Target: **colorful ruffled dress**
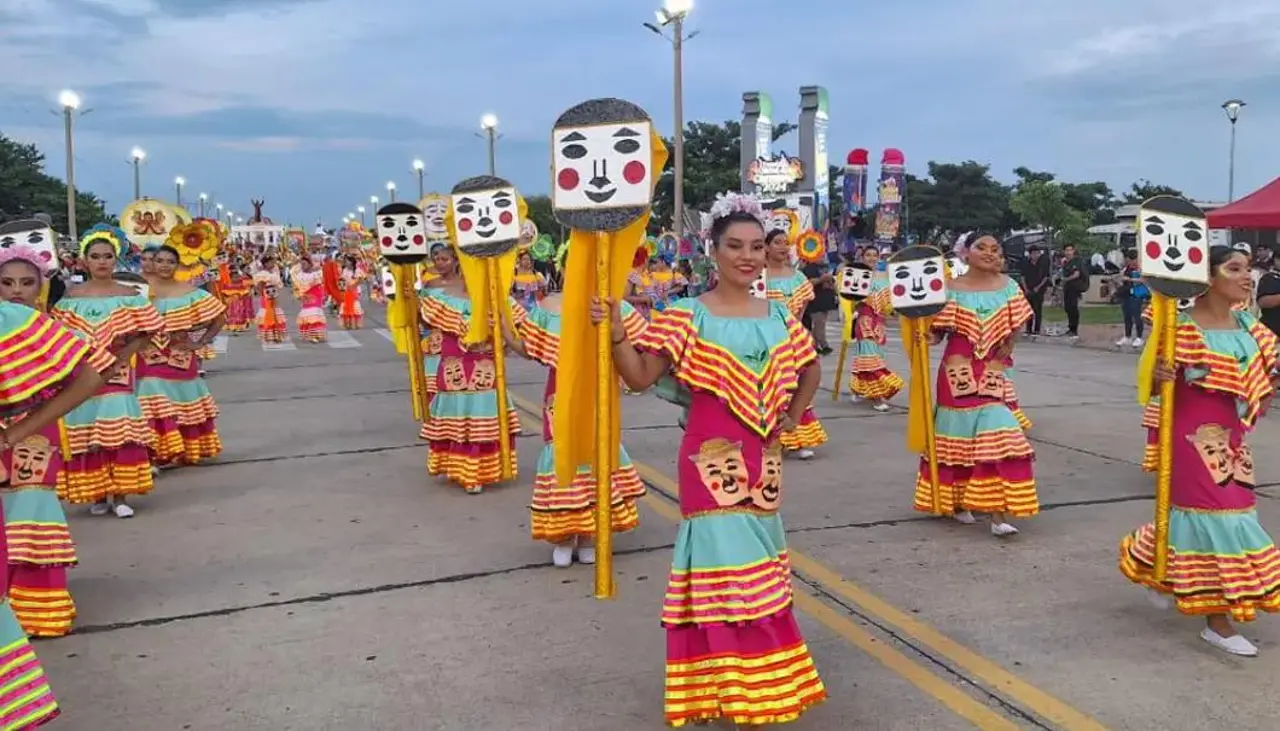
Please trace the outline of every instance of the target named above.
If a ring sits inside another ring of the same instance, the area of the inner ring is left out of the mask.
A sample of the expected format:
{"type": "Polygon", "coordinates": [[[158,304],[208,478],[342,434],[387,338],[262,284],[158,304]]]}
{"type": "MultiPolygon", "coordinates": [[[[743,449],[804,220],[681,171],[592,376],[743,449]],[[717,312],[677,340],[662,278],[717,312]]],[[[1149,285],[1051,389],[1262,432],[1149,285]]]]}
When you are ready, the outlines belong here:
{"type": "MultiPolygon", "coordinates": [[[[1000,347],[1010,343],[1032,312],[1017,283],[1010,280],[1001,289],[988,291],[949,291],[947,305],[932,321],[932,330],[945,334],[946,342],[939,365],[935,395],[936,448],[943,515],[963,510],[1004,514],[1015,517],[1035,515],[1039,510],[1033,467],[1034,452],[1007,401],[1006,371],[1013,361],[996,353],[1000,347]]],[[[928,460],[922,457],[915,490],[915,509],[933,513],[928,460]]]]}
{"type": "Polygon", "coordinates": [[[1246,439],[1260,415],[1265,399],[1275,391],[1270,376],[1277,363],[1277,336],[1246,311],[1233,312],[1238,328],[1223,330],[1203,330],[1187,314],[1178,314],[1175,357],[1177,371],[1173,420],[1172,472],[1168,562],[1165,582],[1154,581],[1154,525],[1149,523],[1122,539],[1119,568],[1131,581],[1173,596],[1179,612],[1192,615],[1225,614],[1238,621],[1253,621],[1258,611],[1280,612],[1280,553],[1259,522],[1256,510],[1254,458],[1246,439]]]}
{"type": "Polygon", "coordinates": [[[544,296],[547,285],[546,279],[538,272],[516,272],[512,289],[512,296],[518,304],[526,310],[531,310],[537,307],[539,300],[544,296]]]}
{"type": "Polygon", "coordinates": [[[323,272],[319,270],[305,272],[300,269],[293,273],[293,285],[301,306],[296,319],[298,329],[301,336],[308,342],[319,343],[327,341],[327,324],[324,308],[326,297],[323,272]]]}
{"type": "Polygon", "coordinates": [[[283,310],[279,304],[279,296],[283,286],[281,275],[277,270],[260,270],[254,276],[255,287],[261,300],[261,305],[256,318],[256,325],[260,341],[267,343],[281,343],[287,338],[287,321],[283,310]]]}
{"type": "Polygon", "coordinates": [[[152,300],[164,320],[167,340],[163,348],[152,343],[139,355],[137,397],[154,437],[153,462],[160,465],[193,464],[218,456],[223,449],[215,424],[218,408],[203,378],[198,375],[199,363],[191,351],[170,348],[169,341],[190,338],[191,331],[204,329],[224,311],[224,306],[214,297],[199,288],[181,295],[152,300]]]}
{"type": "Polygon", "coordinates": [[[256,313],[252,291],[252,283],[241,276],[235,275],[229,279],[229,283],[222,286],[222,295],[226,303],[227,311],[225,329],[229,332],[244,332],[254,323],[256,313]]]}
{"type": "MultiPolygon", "coordinates": [[[[78,563],[75,547],[57,492],[64,465],[61,422],[55,422],[0,455],[0,478],[7,547],[8,581],[7,597],[15,617],[28,636],[57,637],[70,633],[76,610],[67,585],[67,570],[78,563]]],[[[86,356],[78,336],[47,317],[32,318],[31,312],[6,307],[0,314],[6,336],[0,346],[0,354],[18,355],[10,349],[22,339],[31,338],[25,352],[39,356],[55,355],[43,372],[89,367],[105,374],[115,363],[115,358],[102,348],[91,348],[86,356]]],[[[5,362],[5,404],[14,396],[12,388],[19,378],[9,374],[10,363],[5,362]]],[[[42,380],[40,368],[24,376],[31,379],[28,388],[42,380]]],[[[13,640],[6,635],[0,638],[6,645],[13,640]]],[[[7,728],[3,716],[0,711],[0,727],[7,728]]],[[[4,634],[4,620],[0,618],[0,634],[4,634]]],[[[6,420],[11,424],[21,417],[6,420]]]]}
{"type": "MultiPolygon", "coordinates": [[[[590,464],[580,466],[571,485],[563,487],[559,485],[556,474],[553,434],[556,368],[559,352],[561,316],[536,306],[523,318],[519,332],[528,357],[550,368],[544,392],[543,413],[543,447],[538,460],[530,511],[532,539],[561,544],[578,536],[595,536],[596,483],[590,464]]],[[[611,477],[611,522],[613,532],[627,532],[638,526],[639,518],[636,501],[647,491],[623,445],[619,445],[618,464],[611,477]]],[[[628,304],[623,302],[623,323],[628,338],[635,343],[643,332],[647,322],[628,304]]]]}
{"type": "MultiPolygon", "coordinates": [[[[794,317],[800,318],[808,304],[816,297],[811,283],[802,272],[794,271],[790,277],[768,277],[766,295],[768,299],[778,301],[785,305],[794,317]]],[[[826,443],[828,439],[827,435],[813,408],[808,407],[794,431],[781,434],[780,441],[784,448],[789,451],[812,449],[826,443]]]]}
{"type": "Polygon", "coordinates": [[[360,289],[365,277],[364,273],[360,270],[344,269],[341,276],[341,299],[339,313],[341,324],[344,329],[361,329],[364,313],[360,298],[360,289]]]}
{"type": "MultiPolygon", "coordinates": [[[[437,391],[430,401],[430,417],[422,426],[420,437],[428,442],[427,469],[431,475],[442,475],[466,489],[471,490],[502,481],[502,465],[496,364],[492,344],[488,342],[467,346],[462,340],[468,328],[471,315],[471,301],[436,288],[426,290],[420,302],[421,314],[427,325],[441,336],[440,361],[436,378],[437,391]]],[[[513,476],[517,470],[516,437],[520,432],[519,416],[509,398],[505,408],[510,438],[510,466],[513,476]]],[[[514,310],[524,312],[517,306],[514,310]]]]}
{"type": "MultiPolygon", "coordinates": [[[[66,483],[60,496],[74,504],[97,503],[114,496],[144,495],[154,488],[149,451],[155,448],[154,434],[142,412],[137,395],[137,372],[135,363],[123,363],[116,375],[109,379],[96,395],[71,411],[64,418],[66,437],[65,451],[69,456],[65,465],[66,483]]],[[[163,342],[165,323],[152,303],[141,295],[102,297],[65,297],[52,308],[54,316],[95,343],[116,353],[131,338],[138,335],[151,336],[153,341],[163,342]]]]}
{"type": "Polygon", "coordinates": [[[662,615],[667,637],[665,712],[667,724],[678,727],[723,717],[744,726],[789,722],[827,696],[794,617],[789,559],[781,517],[783,460],[779,434],[781,421],[803,370],[817,360],[813,340],[782,303],[771,302],[767,318],[727,318],[715,316],[698,300],[682,298],[654,317],[635,346],[666,357],[676,378],[692,392],[689,418],[677,458],[682,521],[679,527],[662,615]]]}
{"type": "Polygon", "coordinates": [[[887,279],[881,274],[872,279],[870,295],[854,306],[855,318],[853,323],[854,349],[850,375],[850,392],[857,396],[872,401],[887,401],[899,393],[905,385],[903,379],[891,370],[885,361],[883,348],[887,341],[886,318],[892,312],[887,279]]]}

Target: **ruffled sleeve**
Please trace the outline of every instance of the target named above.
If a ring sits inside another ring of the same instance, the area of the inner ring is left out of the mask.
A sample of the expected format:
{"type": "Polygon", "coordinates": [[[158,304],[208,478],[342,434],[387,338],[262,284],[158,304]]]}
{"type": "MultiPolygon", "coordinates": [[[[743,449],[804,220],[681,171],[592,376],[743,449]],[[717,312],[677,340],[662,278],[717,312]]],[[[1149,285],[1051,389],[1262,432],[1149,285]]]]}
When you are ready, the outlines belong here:
{"type": "Polygon", "coordinates": [[[181,332],[198,328],[210,323],[226,311],[225,305],[209,293],[200,289],[196,289],[181,297],[185,301],[177,303],[172,307],[166,307],[162,315],[166,332],[181,332]]]}
{"type": "Polygon", "coordinates": [[[557,316],[550,312],[541,308],[534,308],[527,311],[526,317],[517,325],[517,331],[524,343],[525,351],[529,358],[549,367],[555,367],[558,359],[559,343],[558,328],[556,324],[557,316]]]}
{"type": "Polygon", "coordinates": [[[82,365],[104,373],[114,365],[116,359],[110,353],[96,346],[53,318],[21,305],[4,303],[0,310],[0,326],[4,335],[0,338],[0,414],[9,417],[29,410],[61,388],[82,365]]]}
{"type": "Polygon", "coordinates": [[[1241,417],[1245,425],[1252,426],[1260,415],[1264,402],[1276,389],[1271,377],[1277,363],[1277,340],[1274,333],[1248,312],[1237,311],[1233,314],[1237,322],[1256,344],[1256,349],[1243,364],[1235,355],[1216,351],[1211,348],[1202,330],[1190,316],[1179,312],[1176,329],[1175,363],[1181,368],[1187,381],[1205,389],[1234,396],[1242,404],[1241,417]]]}
{"type": "Polygon", "coordinates": [[[458,337],[464,336],[469,328],[466,315],[448,304],[443,298],[429,289],[425,296],[420,299],[419,307],[422,318],[431,329],[440,330],[458,337]]]}
{"type": "Polygon", "coordinates": [[[801,316],[808,305],[815,297],[815,292],[812,283],[806,278],[802,278],[800,283],[792,293],[790,298],[787,304],[791,313],[797,317],[801,316]]]}
{"type": "Polygon", "coordinates": [[[644,318],[630,303],[623,301],[621,307],[623,329],[628,341],[634,344],[642,340],[650,322],[644,318]]]}
{"type": "Polygon", "coordinates": [[[653,312],[648,325],[632,343],[638,349],[668,358],[674,370],[678,369],[696,332],[696,326],[694,322],[693,300],[683,299],[676,301],[660,312],[653,312]]]}

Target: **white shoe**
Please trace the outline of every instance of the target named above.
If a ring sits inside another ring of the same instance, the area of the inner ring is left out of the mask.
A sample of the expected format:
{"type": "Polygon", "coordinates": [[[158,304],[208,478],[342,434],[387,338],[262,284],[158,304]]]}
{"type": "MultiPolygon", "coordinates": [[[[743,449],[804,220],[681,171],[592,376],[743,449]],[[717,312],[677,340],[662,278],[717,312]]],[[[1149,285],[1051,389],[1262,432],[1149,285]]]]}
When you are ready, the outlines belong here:
{"type": "Polygon", "coordinates": [[[1241,635],[1237,634],[1230,637],[1223,637],[1207,626],[1200,634],[1200,638],[1217,648],[1231,654],[1246,657],[1256,657],[1259,649],[1241,635]]]}
{"type": "Polygon", "coordinates": [[[114,507],[113,511],[116,517],[123,519],[134,517],[134,510],[128,505],[124,503],[117,503],[114,507]]]}
{"type": "Polygon", "coordinates": [[[1000,537],[1008,537],[1019,534],[1019,532],[1017,528],[1011,524],[1002,522],[998,523],[993,522],[991,525],[991,532],[993,536],[1000,537]]]}
{"type": "Polygon", "coordinates": [[[952,517],[956,521],[962,524],[969,525],[976,523],[976,519],[970,511],[965,510],[960,512],[954,513],[952,517]]]}
{"type": "Polygon", "coordinates": [[[566,568],[572,566],[574,551],[574,545],[572,541],[567,543],[558,544],[553,547],[552,556],[553,565],[558,568],[566,568]]]}
{"type": "Polygon", "coordinates": [[[1166,595],[1153,589],[1147,588],[1146,593],[1147,599],[1154,608],[1161,610],[1169,610],[1172,605],[1170,598],[1166,595]]]}
{"type": "Polygon", "coordinates": [[[1121,336],[1115,343],[1115,347],[1121,348],[1125,346],[1129,342],[1127,338],[1121,336]]]}
{"type": "Polygon", "coordinates": [[[851,392],[850,397],[850,402],[854,404],[858,404],[862,402],[862,397],[857,394],[852,394],[851,392]]]}
{"type": "Polygon", "coordinates": [[[1132,341],[1132,346],[1135,348],[1140,348],[1144,345],[1144,340],[1140,337],[1135,337],[1132,341]]]}
{"type": "Polygon", "coordinates": [[[483,485],[475,485],[473,486],[468,486],[464,488],[466,493],[472,495],[478,495],[483,493],[483,485]]]}
{"type": "Polygon", "coordinates": [[[888,412],[890,408],[888,404],[882,401],[875,403],[872,407],[874,411],[882,413],[888,412]]]}
{"type": "Polygon", "coordinates": [[[97,516],[103,516],[111,512],[111,507],[110,503],[106,501],[102,501],[94,504],[89,508],[90,515],[97,516]]]}
{"type": "Polygon", "coordinates": [[[161,473],[162,469],[158,466],[153,465],[151,468],[151,474],[153,478],[158,477],[161,473]]]}
{"type": "Polygon", "coordinates": [[[579,545],[576,550],[578,562],[585,565],[591,565],[596,563],[596,549],[594,545],[589,545],[585,546],[579,545]]]}
{"type": "Polygon", "coordinates": [[[803,448],[796,451],[797,458],[803,460],[807,460],[811,459],[815,456],[815,452],[811,449],[803,448]]]}

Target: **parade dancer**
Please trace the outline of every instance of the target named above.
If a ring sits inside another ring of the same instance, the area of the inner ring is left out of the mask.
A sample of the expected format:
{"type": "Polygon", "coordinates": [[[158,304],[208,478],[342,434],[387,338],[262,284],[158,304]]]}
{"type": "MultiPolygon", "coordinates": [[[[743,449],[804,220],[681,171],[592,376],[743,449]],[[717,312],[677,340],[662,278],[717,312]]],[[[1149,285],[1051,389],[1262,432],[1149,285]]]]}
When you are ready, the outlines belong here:
{"type": "Polygon", "coordinates": [[[303,255],[297,269],[293,274],[293,285],[296,296],[300,302],[301,307],[296,317],[298,331],[305,341],[313,343],[322,343],[327,341],[327,324],[324,308],[326,293],[323,272],[317,268],[309,255],[303,255]]]}
{"type": "Polygon", "coordinates": [[[261,300],[261,307],[257,315],[256,324],[259,340],[264,343],[282,343],[287,335],[287,321],[283,310],[279,304],[279,295],[284,286],[281,271],[274,255],[267,253],[262,256],[261,267],[253,276],[254,288],[261,300]]]}
{"type": "MultiPolygon", "coordinates": [[[[440,287],[455,288],[462,282],[456,254],[450,246],[444,243],[435,243],[431,250],[431,264],[434,270],[433,275],[423,286],[424,289],[440,287]]],[[[424,318],[419,317],[421,333],[421,347],[424,358],[424,371],[428,396],[432,396],[439,391],[437,379],[443,343],[443,333],[430,327],[424,318]]]]}
{"type": "Polygon", "coordinates": [[[113,280],[117,257],[123,243],[107,236],[87,236],[81,243],[81,256],[88,266],[89,280],[69,291],[52,309],[53,316],[108,350],[118,358],[114,373],[95,396],[69,412],[65,418],[66,485],[61,496],[73,504],[91,503],[91,515],[104,515],[111,511],[119,518],[133,517],[134,509],[126,502],[129,496],[148,494],[154,487],[150,450],[155,447],[154,438],[136,395],[136,355],[155,338],[162,341],[165,323],[149,299],[113,280]]]}
{"type": "Polygon", "coordinates": [[[246,331],[255,320],[255,310],[251,279],[246,276],[242,266],[237,262],[228,263],[228,280],[221,290],[226,302],[226,322],[224,328],[227,332],[237,334],[246,331]]]}
{"type": "MultiPolygon", "coordinates": [[[[561,486],[556,475],[553,433],[556,369],[559,360],[561,320],[558,295],[551,295],[538,306],[520,316],[521,323],[515,337],[509,339],[513,347],[527,357],[549,368],[543,401],[543,447],[538,460],[530,511],[531,538],[552,543],[552,564],[561,568],[570,566],[576,556],[580,564],[595,563],[595,523],[596,483],[590,464],[580,465],[570,485],[561,486]]],[[[636,502],[645,492],[645,488],[624,447],[620,445],[617,465],[611,476],[611,524],[613,533],[629,532],[639,525],[639,517],[636,502]]],[[[646,326],[645,320],[628,304],[624,303],[622,320],[629,339],[637,341],[646,326]]]]}
{"type": "Polygon", "coordinates": [[[363,308],[361,302],[361,287],[367,276],[367,271],[354,255],[345,258],[338,284],[342,300],[339,310],[341,325],[344,329],[351,330],[361,329],[363,320],[363,308]]]}
{"type": "Polygon", "coordinates": [[[900,392],[905,385],[903,379],[891,370],[885,361],[883,346],[887,343],[886,318],[892,310],[889,300],[888,282],[883,273],[879,272],[880,254],[876,246],[868,246],[861,252],[861,260],[875,275],[871,281],[870,295],[855,305],[853,326],[854,352],[850,374],[851,399],[855,402],[865,400],[871,402],[873,410],[884,413],[889,410],[888,401],[900,392]]]}
{"type": "MultiPolygon", "coordinates": [[[[1170,596],[1180,613],[1207,618],[1200,637],[1216,648],[1240,657],[1258,655],[1258,648],[1237,632],[1231,623],[1253,621],[1258,611],[1280,612],[1280,553],[1258,519],[1256,508],[1254,458],[1245,438],[1269,405],[1275,390],[1274,375],[1277,362],[1277,337],[1246,310],[1232,308],[1249,301],[1252,286],[1248,256],[1223,245],[1209,249],[1210,287],[1188,311],[1177,314],[1174,369],[1166,368],[1158,356],[1159,336],[1153,332],[1142,361],[1156,383],[1172,380],[1175,384],[1167,571],[1164,581],[1154,580],[1155,530],[1151,522],[1122,539],[1119,566],[1127,578],[1152,590],[1155,604],[1168,608],[1170,596]]],[[[1152,394],[1151,384],[1143,384],[1139,391],[1152,394]]]]}
{"type": "Polygon", "coordinates": [[[153,304],[164,320],[166,337],[163,345],[149,344],[140,354],[137,393],[142,412],[148,421],[154,438],[153,461],[158,466],[193,464],[218,456],[223,449],[215,424],[218,408],[204,380],[198,373],[198,360],[194,354],[211,342],[221,330],[225,316],[225,306],[205,290],[175,281],[174,276],[179,260],[178,250],[166,245],[159,248],[154,257],[155,273],[151,290],[153,304]],[[203,332],[197,339],[192,332],[203,332]]]}
{"type": "MultiPolygon", "coordinates": [[[[968,271],[949,282],[946,307],[931,321],[935,342],[946,341],[937,375],[935,420],[937,457],[942,509],[964,524],[976,523],[973,512],[989,513],[992,534],[1000,538],[1019,532],[1006,518],[1036,515],[1039,510],[1033,468],[1033,451],[1008,403],[1004,372],[1011,364],[1015,337],[1032,312],[1018,284],[1003,274],[1003,250],[993,235],[976,233],[967,238],[968,271]]],[[[915,491],[915,509],[933,513],[929,460],[921,459],[915,491]]]]}
{"type": "MultiPolygon", "coordinates": [[[[795,318],[800,319],[806,308],[815,296],[813,285],[803,273],[796,270],[791,262],[792,246],[785,231],[775,229],[766,236],[767,271],[766,286],[766,298],[783,303],[795,318]]],[[[827,443],[827,435],[813,408],[809,407],[804,412],[795,429],[780,436],[780,442],[785,450],[803,460],[812,459],[815,448],[827,443]]]]}
{"type": "Polygon", "coordinates": [[[819,386],[820,373],[813,339],[782,303],[757,300],[749,291],[766,264],[762,209],[754,199],[729,195],[713,206],[712,250],[720,275],[718,287],[696,299],[683,299],[653,316],[647,331],[635,342],[630,341],[619,304],[596,302],[591,312],[594,322],[612,316],[613,353],[618,370],[633,389],[647,389],[669,371],[692,392],[689,420],[677,457],[682,515],[661,618],[667,634],[665,717],[675,727],[721,719],[741,725],[779,724],[795,720],[827,696],[794,617],[789,560],[779,509],[784,479],[780,432],[794,429],[819,386]]]}
{"type": "Polygon", "coordinates": [[[547,294],[547,281],[545,277],[534,269],[534,263],[531,255],[527,249],[519,253],[512,292],[515,301],[526,310],[531,310],[537,306],[540,299],[547,294]]]}

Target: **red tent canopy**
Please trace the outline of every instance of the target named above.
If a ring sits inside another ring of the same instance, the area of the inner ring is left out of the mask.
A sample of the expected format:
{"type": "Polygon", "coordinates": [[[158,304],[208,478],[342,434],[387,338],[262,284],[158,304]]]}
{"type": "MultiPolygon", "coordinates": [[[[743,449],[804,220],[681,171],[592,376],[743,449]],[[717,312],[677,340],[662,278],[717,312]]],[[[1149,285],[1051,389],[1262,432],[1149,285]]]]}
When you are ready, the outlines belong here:
{"type": "Polygon", "coordinates": [[[1264,187],[1224,207],[1208,212],[1207,221],[1209,227],[1215,229],[1280,229],[1280,178],[1276,178],[1264,187]]]}

